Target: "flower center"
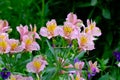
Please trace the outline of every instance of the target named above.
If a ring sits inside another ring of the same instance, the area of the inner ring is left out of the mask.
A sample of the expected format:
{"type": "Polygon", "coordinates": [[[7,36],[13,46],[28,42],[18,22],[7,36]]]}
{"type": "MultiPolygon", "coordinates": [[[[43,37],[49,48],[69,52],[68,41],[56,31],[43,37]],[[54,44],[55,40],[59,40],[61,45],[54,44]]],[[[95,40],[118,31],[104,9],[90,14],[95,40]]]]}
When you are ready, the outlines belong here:
{"type": "Polygon", "coordinates": [[[66,25],[63,27],[63,28],[65,35],[69,35],[73,30],[72,28],[66,25]]]}
{"type": "Polygon", "coordinates": [[[39,70],[41,66],[41,62],[37,61],[33,61],[33,66],[38,70],[39,70]]]}
{"type": "Polygon", "coordinates": [[[4,51],[7,47],[7,42],[3,40],[1,41],[0,42],[0,48],[1,46],[4,51]]]}
{"type": "Polygon", "coordinates": [[[93,25],[95,24],[91,24],[90,26],[90,30],[93,30],[95,26],[93,25]]]}
{"type": "Polygon", "coordinates": [[[81,45],[85,45],[86,44],[88,40],[87,37],[83,36],[80,38],[81,44],[81,45]]]}
{"type": "Polygon", "coordinates": [[[49,33],[54,34],[54,30],[56,29],[56,24],[54,23],[52,23],[48,25],[47,28],[48,32],[51,32],[49,33]]]}
{"type": "Polygon", "coordinates": [[[11,49],[14,50],[18,45],[18,44],[14,42],[14,43],[11,44],[11,49]]]}
{"type": "Polygon", "coordinates": [[[25,45],[31,45],[32,44],[32,40],[30,39],[26,39],[25,43],[27,44],[25,45]]]}

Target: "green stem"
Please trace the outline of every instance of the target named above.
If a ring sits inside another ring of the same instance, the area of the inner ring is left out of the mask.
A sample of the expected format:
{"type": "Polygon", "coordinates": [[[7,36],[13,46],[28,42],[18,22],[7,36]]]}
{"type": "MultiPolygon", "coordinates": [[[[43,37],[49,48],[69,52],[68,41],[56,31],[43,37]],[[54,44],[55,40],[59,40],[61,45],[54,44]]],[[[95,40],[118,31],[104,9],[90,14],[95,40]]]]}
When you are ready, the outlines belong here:
{"type": "Polygon", "coordinates": [[[40,80],[39,74],[37,72],[36,74],[37,80],[40,80]]]}
{"type": "Polygon", "coordinates": [[[42,23],[41,23],[43,27],[44,23],[44,9],[45,11],[44,7],[45,9],[45,4],[44,0],[42,0],[42,10],[41,17],[42,23]]]}

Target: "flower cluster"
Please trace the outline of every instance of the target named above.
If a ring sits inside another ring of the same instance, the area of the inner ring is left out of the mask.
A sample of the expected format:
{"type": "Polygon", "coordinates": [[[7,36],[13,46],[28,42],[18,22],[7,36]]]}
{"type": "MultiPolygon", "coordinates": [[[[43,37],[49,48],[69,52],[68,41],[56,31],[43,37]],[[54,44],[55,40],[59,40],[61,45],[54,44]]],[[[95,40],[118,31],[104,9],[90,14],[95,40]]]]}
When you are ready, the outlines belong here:
{"type": "Polygon", "coordinates": [[[83,20],[77,19],[77,15],[72,13],[70,13],[67,15],[66,22],[65,20],[64,25],[57,25],[56,21],[53,18],[52,20],[47,22],[46,25],[48,27],[42,27],[40,30],[40,34],[43,36],[48,38],[49,39],[53,38],[51,37],[59,36],[64,37],[64,38],[69,40],[71,41],[75,39],[77,39],[79,47],[82,50],[93,50],[95,48],[94,45],[94,40],[96,40],[95,36],[96,37],[99,37],[101,35],[101,31],[97,26],[96,28],[96,23],[89,20],[87,20],[87,27],[85,27],[85,26],[82,21],[83,20]],[[81,29],[83,26],[83,30],[81,29]]]}
{"type": "MultiPolygon", "coordinates": [[[[80,51],[92,50],[95,49],[94,40],[101,35],[101,31],[97,26],[96,28],[96,23],[91,20],[87,20],[87,24],[86,26],[84,25],[82,20],[77,18],[77,15],[72,13],[69,13],[63,25],[57,25],[57,23],[55,19],[51,19],[53,20],[47,22],[46,25],[46,27],[42,27],[40,30],[39,34],[37,33],[37,28],[35,24],[33,28],[31,24],[30,26],[30,30],[27,25],[23,26],[24,25],[17,26],[16,28],[20,35],[20,39],[9,38],[9,34],[8,34],[11,30],[11,28],[9,26],[7,21],[5,20],[0,20],[0,54],[7,53],[14,54],[12,53],[17,53],[26,51],[29,52],[41,50],[39,45],[36,41],[36,39],[40,39],[40,37],[39,35],[46,37],[49,39],[59,36],[66,40],[70,42],[70,46],[73,40],[76,41],[77,46],[80,46],[74,51],[69,50],[68,54],[65,52],[67,55],[63,55],[64,52],[65,51],[56,53],[53,48],[49,45],[50,49],[53,54],[51,55],[49,55],[50,58],[47,60],[52,59],[56,59],[54,60],[50,60],[54,63],[49,66],[58,67],[56,68],[57,69],[55,73],[52,77],[53,79],[55,75],[56,74],[60,72],[63,74],[67,72],[62,68],[68,69],[66,68],[73,68],[73,70],[68,70],[68,74],[72,80],[81,80],[90,79],[94,76],[100,71],[98,67],[97,66],[97,62],[92,63],[92,61],[86,62],[86,64],[85,66],[85,62],[81,61],[80,61],[77,59],[75,59],[73,64],[70,64],[72,59],[73,59],[78,55],[74,54],[69,54],[69,53],[76,52],[77,54],[76,50],[80,49],[80,51]],[[85,71],[86,72],[87,78],[85,78],[83,71],[85,71]],[[66,58],[71,58],[69,59],[66,58]],[[67,61],[68,59],[68,63],[67,61]]],[[[28,62],[26,65],[26,70],[31,73],[35,73],[38,79],[38,80],[42,79],[41,76],[42,75],[44,75],[44,73],[42,74],[42,72],[48,64],[48,69],[49,67],[48,63],[43,56],[39,55],[35,55],[35,56],[32,61],[28,62]]],[[[10,72],[5,68],[4,70],[3,68],[1,73],[0,71],[0,75],[3,79],[14,80],[33,80],[33,78],[31,77],[25,77],[21,75],[17,74],[14,74],[10,72]]],[[[113,54],[116,56],[118,61],[119,61],[119,54],[117,53],[113,54]]],[[[69,49],[74,49],[74,47],[73,47],[69,49]]],[[[54,70],[53,68],[52,75],[54,71],[54,70]]],[[[6,55],[10,57],[9,54],[6,55]]],[[[49,44],[49,42],[47,43],[49,44]]],[[[67,49],[66,47],[65,49],[67,49]]],[[[48,54],[47,56],[48,58],[48,54]]],[[[13,58],[9,58],[11,59],[13,58]]],[[[6,66],[5,64],[4,66],[6,66]]],[[[12,66],[14,66],[13,64],[12,66]]],[[[11,69],[11,66],[10,67],[11,69]]],[[[46,73],[45,74],[46,76],[46,73]]]]}
{"type": "MultiPolygon", "coordinates": [[[[69,71],[69,75],[72,79],[73,80],[86,80],[83,76],[85,73],[86,71],[86,73],[88,76],[87,75],[88,80],[89,80],[94,76],[95,76],[97,72],[98,74],[100,70],[99,69],[97,66],[97,61],[93,63],[91,62],[93,61],[90,61],[86,64],[88,65],[86,70],[86,67],[84,70],[85,65],[85,62],[81,61],[80,62],[77,58],[74,60],[74,64],[72,65],[73,64],[69,64],[69,65],[64,67],[65,69],[68,68],[73,68],[76,70],[71,70],[69,71]],[[84,74],[83,72],[84,71],[84,74]]],[[[65,71],[62,71],[62,74],[64,72],[65,74],[65,71]]]]}
{"type": "Polygon", "coordinates": [[[20,34],[20,40],[14,39],[12,38],[11,40],[9,37],[9,33],[8,35],[9,30],[11,30],[9,26],[7,21],[5,20],[0,20],[0,54],[5,53],[16,53],[24,51],[30,51],[30,52],[34,50],[39,50],[40,48],[39,44],[35,41],[36,37],[38,39],[40,39],[39,35],[36,33],[36,27],[35,25],[33,29],[31,25],[30,24],[31,31],[28,30],[28,26],[23,26],[21,25],[17,27],[17,30],[20,34]]]}

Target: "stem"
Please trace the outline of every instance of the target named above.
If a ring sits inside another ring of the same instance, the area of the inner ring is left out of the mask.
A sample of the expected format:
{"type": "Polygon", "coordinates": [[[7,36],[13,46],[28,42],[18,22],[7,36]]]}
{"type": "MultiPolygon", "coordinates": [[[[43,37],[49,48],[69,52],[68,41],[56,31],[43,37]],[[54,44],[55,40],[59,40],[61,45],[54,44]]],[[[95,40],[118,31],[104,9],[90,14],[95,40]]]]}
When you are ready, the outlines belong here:
{"type": "Polygon", "coordinates": [[[37,73],[36,72],[37,80],[40,80],[39,74],[37,73]]]}
{"type": "Polygon", "coordinates": [[[45,4],[44,0],[42,0],[42,10],[41,17],[42,23],[41,23],[43,27],[44,23],[44,10],[45,4]]]}

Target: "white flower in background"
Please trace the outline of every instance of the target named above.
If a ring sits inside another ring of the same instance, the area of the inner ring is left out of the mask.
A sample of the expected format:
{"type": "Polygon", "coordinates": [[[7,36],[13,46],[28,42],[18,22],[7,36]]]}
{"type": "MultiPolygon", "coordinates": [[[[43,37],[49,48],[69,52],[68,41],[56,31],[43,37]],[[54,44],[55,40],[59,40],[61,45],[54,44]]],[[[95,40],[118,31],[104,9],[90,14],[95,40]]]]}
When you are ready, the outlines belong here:
{"type": "Polygon", "coordinates": [[[120,66],[120,62],[116,65],[118,65],[119,68],[120,66]]]}

